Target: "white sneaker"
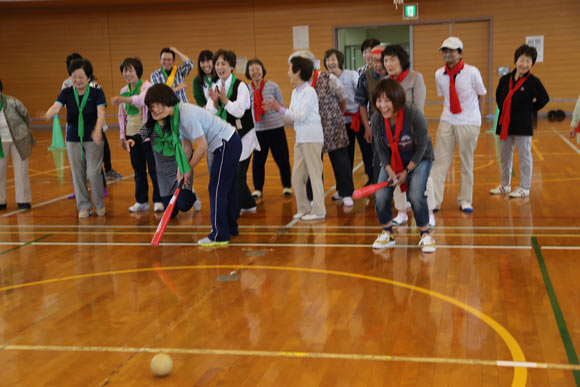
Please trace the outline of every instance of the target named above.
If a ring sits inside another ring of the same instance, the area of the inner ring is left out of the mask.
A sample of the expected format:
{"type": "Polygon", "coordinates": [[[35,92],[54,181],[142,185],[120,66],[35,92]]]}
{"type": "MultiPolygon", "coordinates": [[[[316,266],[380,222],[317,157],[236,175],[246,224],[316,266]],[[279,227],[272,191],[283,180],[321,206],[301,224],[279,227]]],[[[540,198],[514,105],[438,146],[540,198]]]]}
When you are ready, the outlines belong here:
{"type": "Polygon", "coordinates": [[[338,192],[334,192],[336,193],[331,196],[332,200],[343,200],[343,197],[340,196],[338,192]]]}
{"type": "Polygon", "coordinates": [[[392,223],[397,226],[405,224],[408,222],[408,216],[406,212],[404,211],[399,211],[397,215],[393,220],[392,218],[392,223]]]}
{"type": "Polygon", "coordinates": [[[261,198],[262,196],[262,191],[258,190],[256,190],[252,193],[252,197],[257,198],[261,198]]]}
{"type": "Polygon", "coordinates": [[[306,214],[299,212],[297,213],[293,216],[293,219],[300,219],[306,214]]]}
{"type": "Polygon", "coordinates": [[[352,207],[354,204],[352,197],[344,197],[343,200],[343,205],[346,207],[352,207]]]}
{"type": "Polygon", "coordinates": [[[380,249],[387,248],[387,247],[395,245],[395,239],[392,233],[389,232],[385,230],[382,231],[382,232],[373,243],[372,248],[376,249],[380,249]]]}
{"type": "Polygon", "coordinates": [[[291,188],[284,188],[283,191],[283,196],[291,196],[293,192],[291,188]]]}
{"type": "Polygon", "coordinates": [[[201,210],[202,204],[201,199],[200,201],[199,195],[198,197],[196,193],[196,199],[193,205],[195,212],[199,212],[201,210]]]}
{"type": "Polygon", "coordinates": [[[128,208],[129,212],[133,212],[131,213],[138,212],[148,211],[150,210],[150,206],[148,202],[144,203],[139,203],[137,202],[128,208]]]}
{"type": "Polygon", "coordinates": [[[81,209],[83,210],[79,210],[78,217],[80,219],[84,219],[89,217],[90,215],[90,210],[88,209],[81,209]]]}
{"type": "Polygon", "coordinates": [[[419,246],[421,246],[422,252],[436,252],[435,241],[428,233],[425,233],[421,238],[420,243],[419,241],[419,246]]]}
{"type": "Polygon", "coordinates": [[[430,213],[429,216],[429,226],[430,228],[434,228],[436,225],[435,221],[435,217],[433,213],[430,213]]]}
{"type": "Polygon", "coordinates": [[[514,192],[510,193],[509,197],[512,198],[520,198],[524,197],[529,196],[529,190],[524,189],[520,187],[518,187],[514,192]]]}
{"type": "Polygon", "coordinates": [[[104,207],[100,209],[97,209],[96,211],[96,215],[100,217],[105,216],[106,214],[106,208],[104,207]]]}
{"type": "Polygon", "coordinates": [[[154,205],[154,212],[163,212],[164,210],[164,206],[162,202],[155,202],[154,205]]]}
{"type": "Polygon", "coordinates": [[[504,186],[500,184],[495,188],[494,188],[489,191],[491,195],[503,194],[510,193],[511,191],[511,187],[509,186],[504,186]]]}
{"type": "Polygon", "coordinates": [[[473,207],[471,203],[466,202],[462,202],[460,205],[461,212],[462,211],[468,213],[472,213],[473,211],[473,207]]]}
{"type": "Polygon", "coordinates": [[[240,214],[247,213],[255,213],[257,209],[255,205],[254,207],[248,208],[244,208],[240,209],[240,214]]]}
{"type": "Polygon", "coordinates": [[[325,218],[325,215],[320,215],[309,213],[311,214],[309,214],[302,216],[301,220],[307,221],[316,220],[320,220],[325,218]]]}

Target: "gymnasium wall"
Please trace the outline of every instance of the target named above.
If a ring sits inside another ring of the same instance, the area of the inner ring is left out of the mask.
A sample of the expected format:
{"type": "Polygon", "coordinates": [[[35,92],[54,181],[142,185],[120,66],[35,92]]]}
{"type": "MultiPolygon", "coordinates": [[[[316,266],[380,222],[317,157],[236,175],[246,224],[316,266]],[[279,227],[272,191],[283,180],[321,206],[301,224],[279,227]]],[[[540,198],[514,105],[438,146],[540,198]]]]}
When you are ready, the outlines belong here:
{"type": "MultiPolygon", "coordinates": [[[[150,1],[135,2],[130,0],[105,0],[101,1],[53,1],[18,3],[0,3],[0,75],[6,93],[20,98],[35,116],[53,103],[66,76],[65,57],[75,50],[93,62],[95,72],[108,98],[116,94],[124,83],[118,66],[126,56],[138,56],[144,61],[144,79],[159,65],[159,52],[162,47],[175,46],[194,60],[202,49],[228,48],[234,50],[238,56],[259,57],[266,65],[269,79],[279,83],[288,104],[291,91],[287,76],[287,57],[293,50],[292,25],[309,25],[310,49],[321,59],[325,50],[333,46],[333,27],[357,25],[402,23],[402,8],[396,11],[391,1],[298,0],[258,1],[249,2],[233,1],[187,2],[182,1],[160,5],[150,1]]],[[[416,58],[425,58],[423,64],[417,63],[428,82],[427,101],[438,101],[432,79],[436,68],[443,63],[436,48],[447,34],[449,21],[463,21],[469,27],[466,19],[491,19],[493,51],[492,90],[487,90],[493,97],[498,80],[497,67],[501,65],[513,66],[513,52],[525,39],[525,35],[544,35],[544,63],[537,63],[533,71],[543,82],[552,98],[556,100],[575,100],[580,92],[580,82],[577,71],[580,60],[580,22],[580,0],[561,0],[556,4],[543,0],[413,0],[419,4],[419,22],[444,22],[442,27],[428,27],[419,31],[435,30],[424,39],[416,34],[416,58]]],[[[474,28],[469,28],[469,39],[477,44],[479,33],[483,42],[489,42],[489,27],[481,28],[481,23],[474,28]]],[[[575,102],[550,102],[544,110],[560,108],[571,112],[575,102]]],[[[116,109],[109,107],[107,111],[109,122],[114,124],[116,109]]],[[[192,101],[191,76],[187,80],[187,95],[192,101]]],[[[465,59],[470,63],[470,48],[466,42],[465,59]]],[[[436,117],[441,105],[430,109],[436,117]]]]}

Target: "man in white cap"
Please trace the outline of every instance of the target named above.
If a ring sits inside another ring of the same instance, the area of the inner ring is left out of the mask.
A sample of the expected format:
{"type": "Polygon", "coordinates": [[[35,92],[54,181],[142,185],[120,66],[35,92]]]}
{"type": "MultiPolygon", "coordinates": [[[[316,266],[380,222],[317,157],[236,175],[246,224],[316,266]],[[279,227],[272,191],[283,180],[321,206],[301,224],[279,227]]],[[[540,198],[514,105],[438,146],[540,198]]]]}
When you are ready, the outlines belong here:
{"type": "Polygon", "coordinates": [[[443,201],[446,176],[452,160],[456,144],[458,148],[461,168],[461,178],[458,191],[457,202],[461,210],[465,212],[472,212],[473,185],[474,181],[473,172],[473,166],[474,154],[481,125],[481,113],[484,102],[484,97],[487,92],[480,73],[476,67],[464,63],[462,58],[463,54],[463,43],[458,37],[449,37],[443,43],[440,48],[445,66],[437,70],[435,74],[438,95],[444,97],[444,106],[437,132],[435,151],[435,159],[431,172],[431,177],[433,181],[435,198],[435,209],[440,209],[443,201]]]}

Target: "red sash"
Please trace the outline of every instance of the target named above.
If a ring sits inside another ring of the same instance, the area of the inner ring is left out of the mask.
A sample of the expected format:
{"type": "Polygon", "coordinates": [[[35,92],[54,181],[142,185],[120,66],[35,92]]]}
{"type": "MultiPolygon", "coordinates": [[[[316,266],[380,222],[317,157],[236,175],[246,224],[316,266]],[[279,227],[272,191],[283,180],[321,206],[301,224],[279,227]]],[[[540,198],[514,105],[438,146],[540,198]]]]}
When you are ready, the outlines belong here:
{"type": "Polygon", "coordinates": [[[255,122],[259,122],[261,118],[261,117],[265,112],[263,108],[263,98],[262,93],[265,83],[264,79],[263,81],[262,79],[259,89],[255,89],[253,81],[252,84],[252,88],[254,92],[254,99],[253,103],[254,111],[255,122]]]}
{"type": "Polygon", "coordinates": [[[319,73],[319,71],[318,70],[314,70],[312,85],[311,85],[314,89],[316,86],[317,81],[319,73]]]}
{"type": "Polygon", "coordinates": [[[513,77],[510,76],[509,83],[509,91],[503,103],[502,108],[502,113],[498,121],[501,126],[500,139],[504,141],[507,137],[510,123],[511,107],[511,99],[514,94],[523,84],[528,78],[530,74],[528,73],[525,77],[521,77],[516,84],[514,88],[513,83],[513,77]]]}
{"type": "Polygon", "coordinates": [[[352,117],[352,121],[350,127],[350,129],[354,131],[357,134],[360,129],[360,123],[361,125],[360,116],[360,112],[358,109],[356,113],[352,113],[346,112],[344,114],[345,117],[349,116],[352,117]]]}
{"type": "MultiPolygon", "coordinates": [[[[404,126],[404,111],[402,108],[397,114],[395,130],[395,135],[393,139],[392,130],[389,120],[384,118],[385,128],[391,151],[391,160],[390,160],[392,169],[396,173],[403,171],[404,167],[399,151],[398,145],[400,136],[404,126]]],[[[400,184],[401,192],[407,192],[407,187],[406,183],[400,184]]]]}
{"type": "Polygon", "coordinates": [[[577,129],[576,127],[576,132],[579,133],[580,133],[580,120],[577,129]]]}
{"type": "Polygon", "coordinates": [[[394,79],[399,83],[400,83],[405,79],[409,72],[409,69],[407,69],[397,76],[391,75],[388,77],[394,79]]]}
{"type": "Polygon", "coordinates": [[[455,75],[459,73],[463,69],[464,65],[463,60],[460,60],[456,66],[455,66],[451,70],[446,64],[445,69],[445,73],[449,75],[449,87],[450,109],[451,113],[458,114],[462,112],[462,111],[458,96],[455,86],[455,75]]]}

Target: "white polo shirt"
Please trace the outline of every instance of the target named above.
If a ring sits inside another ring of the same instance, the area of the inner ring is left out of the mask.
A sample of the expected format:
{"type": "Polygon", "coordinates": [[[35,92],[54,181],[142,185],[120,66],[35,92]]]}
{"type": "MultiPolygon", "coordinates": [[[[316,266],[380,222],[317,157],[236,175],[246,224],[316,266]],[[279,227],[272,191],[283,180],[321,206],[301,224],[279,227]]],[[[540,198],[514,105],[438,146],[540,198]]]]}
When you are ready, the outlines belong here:
{"type": "Polygon", "coordinates": [[[455,81],[455,85],[462,111],[460,114],[454,114],[450,112],[449,91],[449,77],[445,72],[444,66],[436,71],[435,76],[438,96],[444,96],[444,107],[440,119],[454,125],[481,125],[481,115],[478,97],[487,93],[479,70],[473,66],[465,64],[463,69],[456,75],[455,81]]]}

